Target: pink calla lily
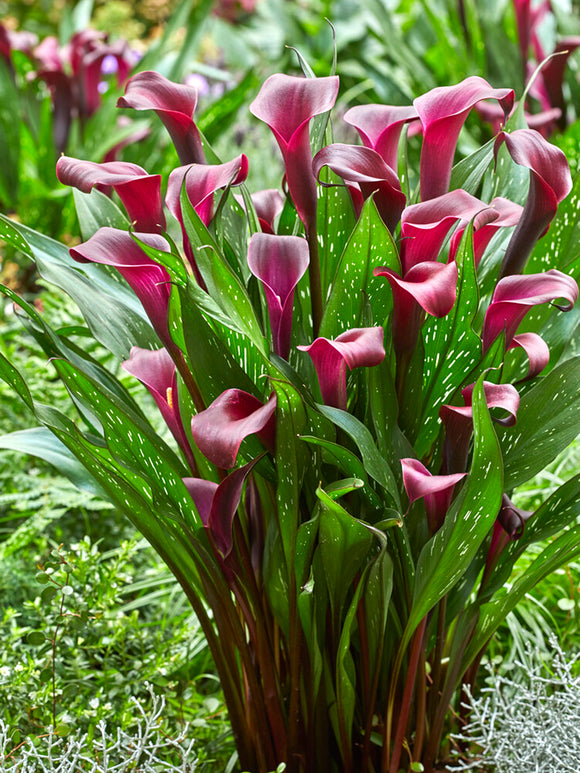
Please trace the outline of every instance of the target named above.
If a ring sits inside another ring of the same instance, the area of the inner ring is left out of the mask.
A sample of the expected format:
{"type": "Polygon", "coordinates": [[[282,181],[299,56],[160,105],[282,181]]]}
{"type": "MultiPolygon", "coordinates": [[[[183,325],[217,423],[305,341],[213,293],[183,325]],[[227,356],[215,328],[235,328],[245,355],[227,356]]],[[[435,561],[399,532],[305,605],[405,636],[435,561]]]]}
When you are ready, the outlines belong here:
{"type": "MultiPolygon", "coordinates": [[[[372,148],[337,143],[322,148],[315,157],[312,165],[314,174],[318,180],[321,169],[325,166],[344,179],[352,193],[353,185],[359,189],[363,199],[366,199],[374,193],[376,206],[383,220],[392,232],[398,223],[407,199],[401,189],[400,182],[395,171],[385,163],[380,155],[372,148]]],[[[355,194],[353,201],[357,210],[358,198],[355,194]]]]}
{"type": "Polygon", "coordinates": [[[112,187],[119,196],[136,230],[145,232],[158,233],[165,229],[166,225],[161,196],[161,176],[148,174],[143,168],[135,164],[126,162],[113,162],[97,163],[63,156],[58,160],[56,170],[58,179],[62,183],[76,188],[87,194],[95,187],[104,193],[112,187]]]}
{"type": "Polygon", "coordinates": [[[499,212],[493,207],[472,196],[462,189],[458,189],[434,198],[406,207],[401,215],[401,262],[404,274],[418,263],[436,260],[442,245],[450,229],[459,221],[467,222],[475,218],[474,227],[479,228],[498,218],[499,212]]]}
{"type": "Polygon", "coordinates": [[[275,442],[275,422],[276,396],[274,392],[265,404],[251,394],[238,389],[229,389],[222,393],[208,408],[192,417],[191,426],[193,438],[200,451],[217,467],[223,469],[230,469],[234,467],[241,442],[249,435],[256,434],[268,450],[273,450],[275,442]]]}
{"type": "Polygon", "coordinates": [[[414,265],[402,278],[389,267],[378,267],[373,270],[373,276],[382,276],[389,282],[393,295],[392,335],[395,352],[399,358],[404,352],[412,351],[416,343],[424,312],[436,317],[446,316],[455,304],[458,273],[457,266],[454,261],[444,264],[432,261],[414,265]]]}
{"type": "Polygon", "coordinates": [[[402,458],[401,462],[403,477],[403,483],[408,496],[410,505],[419,498],[424,498],[430,534],[435,533],[442,525],[453,496],[455,485],[465,477],[467,473],[458,473],[447,475],[432,475],[426,467],[419,461],[413,458],[402,458]]]}
{"type": "Polygon", "coordinates": [[[233,544],[233,523],[235,515],[241,500],[243,487],[245,480],[259,459],[258,458],[241,467],[234,470],[221,481],[219,485],[211,481],[195,478],[184,478],[183,481],[193,500],[202,522],[211,534],[216,548],[222,554],[223,558],[227,558],[231,551],[233,544]]]}
{"type": "Polygon", "coordinates": [[[486,571],[488,571],[509,542],[511,540],[517,540],[523,535],[526,523],[529,518],[534,515],[534,511],[527,511],[516,507],[505,493],[502,497],[502,504],[494,525],[489,549],[486,561],[486,571]]]}
{"type": "Polygon", "coordinates": [[[540,274],[516,275],[505,277],[498,282],[485,316],[482,334],[484,350],[487,350],[500,333],[505,332],[506,350],[516,346],[523,348],[528,355],[530,363],[528,378],[534,376],[544,368],[549,359],[549,353],[543,340],[535,334],[521,334],[516,337],[516,332],[521,322],[532,307],[545,303],[552,303],[558,299],[566,300],[565,306],[554,304],[562,311],[570,311],[578,297],[578,286],[573,278],[554,269],[540,274]]]}
{"type": "Polygon", "coordinates": [[[403,127],[405,123],[418,122],[419,117],[416,108],[412,106],[387,106],[374,104],[356,106],[349,109],[344,116],[344,121],[356,128],[365,147],[375,150],[389,167],[396,171],[399,138],[403,127]]]}
{"type": "Polygon", "coordinates": [[[496,137],[495,148],[496,155],[503,142],[515,163],[530,169],[530,180],[528,196],[522,215],[508,245],[501,269],[500,277],[521,272],[538,238],[546,232],[559,204],[570,192],[572,185],[570,171],[566,157],[562,151],[545,140],[538,132],[528,129],[521,129],[510,133],[502,132],[496,137]]]}
{"type": "Polygon", "coordinates": [[[541,73],[542,80],[549,100],[549,104],[552,108],[561,110],[560,118],[558,122],[560,129],[564,129],[566,125],[566,105],[562,91],[565,70],[569,57],[580,45],[580,36],[570,36],[563,39],[558,42],[554,51],[557,55],[552,57],[543,67],[541,73]]]}
{"type": "Polygon", "coordinates": [[[257,97],[250,105],[250,111],[254,116],[268,125],[274,134],[284,158],[287,186],[299,216],[308,232],[316,229],[316,202],[317,196],[315,179],[312,170],[312,157],[309,134],[309,123],[314,116],[328,112],[334,105],[338,93],[339,81],[337,76],[318,78],[304,78],[275,73],[265,81],[257,97]]]}
{"type": "MultiPolygon", "coordinates": [[[[165,268],[154,261],[143,251],[129,233],[108,227],[102,227],[88,241],[78,245],[70,250],[71,256],[79,262],[93,262],[114,266],[134,290],[160,339],[167,345],[173,346],[168,327],[168,311],[170,291],[170,277],[165,268]]],[[[169,244],[161,235],[136,232],[135,236],[144,243],[156,249],[170,251],[169,244]]]]}
{"type": "Polygon", "coordinates": [[[309,264],[309,251],[307,242],[302,238],[294,236],[280,236],[256,233],[250,240],[248,252],[248,264],[251,271],[261,282],[265,292],[275,353],[286,359],[290,353],[294,293],[297,283],[304,274],[309,264]]]}
{"type": "MultiPolygon", "coordinates": [[[[479,216],[474,219],[474,230],[473,237],[475,266],[478,266],[489,243],[499,228],[516,226],[523,212],[522,206],[502,197],[496,197],[490,202],[489,207],[496,215],[495,219],[491,220],[486,219],[490,210],[484,210],[479,216]]],[[[450,259],[454,258],[465,229],[466,224],[461,223],[452,235],[449,248],[450,259]]]]}
{"type": "Polygon", "coordinates": [[[193,116],[197,103],[197,92],[195,88],[175,83],[156,72],[146,71],[135,74],[128,82],[123,96],[117,102],[118,107],[140,110],[153,110],[159,117],[170,135],[182,164],[205,164],[205,159],[200,134],[194,121],[193,116]]]}
{"type": "Polygon", "coordinates": [[[421,197],[423,201],[442,195],[448,191],[457,140],[461,129],[471,109],[481,100],[492,98],[499,101],[507,118],[514,102],[514,91],[510,89],[493,89],[486,80],[478,76],[471,76],[455,86],[435,88],[413,101],[423,127],[423,142],[420,163],[420,177],[421,197]]]}
{"type": "Polygon", "coordinates": [[[380,364],[386,355],[383,343],[384,331],[382,327],[350,329],[333,340],[320,337],[308,346],[300,346],[296,348],[309,354],[316,370],[323,400],[325,404],[347,410],[346,370],[362,366],[371,367],[380,364]]]}
{"type": "MultiPolygon", "coordinates": [[[[282,211],[284,204],[284,200],[278,189],[267,189],[251,194],[251,199],[257,215],[263,233],[274,234],[274,221],[278,214],[282,211]]],[[[236,195],[236,200],[245,208],[243,197],[236,195]]]]}
{"type": "Polygon", "coordinates": [[[176,366],[166,349],[154,350],[148,350],[135,346],[131,350],[129,359],[121,364],[124,369],[144,384],[152,396],[174,438],[184,453],[192,469],[196,469],[194,458],[184,429],[179,408],[176,371],[176,366]]]}

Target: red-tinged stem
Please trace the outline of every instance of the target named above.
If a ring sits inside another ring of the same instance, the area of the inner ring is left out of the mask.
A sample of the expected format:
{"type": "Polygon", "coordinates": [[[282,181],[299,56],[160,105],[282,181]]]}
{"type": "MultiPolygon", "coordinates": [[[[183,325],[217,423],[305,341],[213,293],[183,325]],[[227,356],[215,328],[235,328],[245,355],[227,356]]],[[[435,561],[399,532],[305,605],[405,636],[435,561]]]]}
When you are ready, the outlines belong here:
{"type": "Polygon", "coordinates": [[[426,643],[424,639],[421,647],[418,668],[418,674],[416,700],[415,736],[413,748],[413,758],[420,761],[425,733],[427,688],[426,677],[426,643]]]}
{"type": "Polygon", "coordinates": [[[421,622],[414,633],[402,700],[393,742],[393,752],[391,756],[388,773],[397,773],[402,752],[405,735],[413,693],[419,659],[423,642],[423,638],[427,621],[426,616],[421,622]]]}
{"type": "Polygon", "coordinates": [[[313,332],[313,338],[317,339],[323,314],[323,305],[321,275],[317,230],[315,222],[311,223],[307,235],[310,257],[309,268],[308,266],[309,276],[313,332]]]}
{"type": "Polygon", "coordinates": [[[432,671],[431,673],[432,683],[429,696],[429,718],[431,723],[436,712],[441,689],[442,660],[445,641],[445,622],[446,614],[447,598],[445,595],[439,603],[438,612],[437,629],[435,647],[432,663],[432,671]]]}
{"type": "Polygon", "coordinates": [[[169,351],[189,393],[192,399],[197,412],[203,411],[206,407],[204,401],[197,385],[188,367],[182,352],[177,346],[172,346],[169,351]]]}

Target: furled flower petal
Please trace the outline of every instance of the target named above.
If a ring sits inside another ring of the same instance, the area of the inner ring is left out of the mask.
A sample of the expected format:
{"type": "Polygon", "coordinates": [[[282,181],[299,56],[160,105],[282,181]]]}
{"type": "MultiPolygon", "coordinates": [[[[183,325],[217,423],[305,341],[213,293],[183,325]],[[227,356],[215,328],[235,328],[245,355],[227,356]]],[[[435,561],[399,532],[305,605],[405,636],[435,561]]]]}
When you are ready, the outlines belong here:
{"type": "Polygon", "coordinates": [[[143,168],[133,163],[115,162],[98,163],[62,156],[57,163],[56,170],[59,181],[64,184],[75,187],[85,193],[89,193],[94,186],[105,193],[111,186],[119,196],[131,220],[135,225],[136,230],[154,233],[165,229],[165,217],[163,211],[161,196],[161,175],[148,175],[143,168]]]}
{"type": "Polygon", "coordinates": [[[453,225],[459,221],[467,222],[477,217],[477,226],[480,227],[498,217],[498,212],[489,205],[472,196],[462,189],[458,189],[405,208],[401,217],[401,262],[404,274],[416,264],[436,260],[446,236],[453,225]]]}
{"type": "Polygon", "coordinates": [[[305,272],[309,263],[309,249],[305,239],[295,236],[279,236],[260,233],[255,233],[250,240],[248,252],[248,264],[251,271],[262,283],[265,292],[275,353],[286,359],[290,351],[294,292],[298,282],[305,272]]]}
{"type": "Polygon", "coordinates": [[[297,211],[307,231],[314,230],[316,222],[316,184],[312,169],[312,156],[310,147],[309,128],[310,120],[315,116],[327,112],[334,106],[340,82],[337,76],[318,78],[305,78],[276,74],[269,77],[264,83],[258,95],[250,106],[250,113],[267,124],[273,132],[283,155],[288,188],[297,211]]]}
{"type": "Polygon", "coordinates": [[[418,120],[417,110],[412,106],[389,106],[374,104],[351,107],[344,115],[345,122],[355,127],[359,133],[365,147],[375,150],[393,170],[397,170],[397,158],[399,138],[404,124],[418,120]]]}
{"type": "Polygon", "coordinates": [[[247,464],[234,470],[221,481],[219,485],[211,481],[195,478],[185,478],[183,481],[191,496],[202,521],[212,536],[215,545],[225,559],[231,551],[233,543],[233,521],[241,499],[244,482],[260,457],[258,457],[247,464]]]}
{"type": "Polygon", "coordinates": [[[526,379],[530,379],[536,376],[545,368],[549,361],[550,357],[550,353],[549,348],[543,339],[536,333],[529,332],[514,336],[509,348],[521,347],[525,352],[529,361],[529,365],[526,379]]]}
{"type": "Polygon", "coordinates": [[[505,142],[508,151],[515,163],[530,169],[530,179],[528,197],[521,217],[508,245],[499,276],[520,273],[538,238],[546,232],[559,204],[570,192],[572,185],[570,171],[566,157],[561,150],[548,142],[537,132],[529,129],[521,129],[510,133],[502,132],[496,137],[495,148],[496,155],[500,146],[505,142]]]}
{"type": "Polygon", "coordinates": [[[578,296],[578,286],[573,278],[554,269],[540,274],[516,275],[505,277],[498,282],[485,316],[482,335],[484,351],[488,349],[491,344],[501,332],[505,330],[506,348],[510,347],[520,323],[531,308],[536,305],[553,302],[558,299],[564,299],[567,303],[563,306],[556,306],[563,311],[570,311],[578,296]]]}
{"type": "Polygon", "coordinates": [[[440,528],[443,522],[452,498],[455,485],[465,477],[466,473],[458,473],[447,475],[432,475],[426,467],[417,459],[409,458],[402,458],[401,462],[403,474],[403,483],[409,499],[409,505],[420,498],[424,498],[430,533],[432,534],[440,528]]]}
{"type": "MultiPolygon", "coordinates": [[[[284,204],[284,200],[278,189],[267,189],[251,194],[251,199],[257,215],[263,233],[274,234],[274,221],[277,215],[282,211],[284,204]]],[[[236,200],[245,208],[243,197],[236,195],[236,200]]]]}
{"type": "Polygon", "coordinates": [[[415,346],[424,312],[436,317],[442,317],[448,314],[455,302],[458,272],[456,262],[444,264],[432,261],[414,265],[403,278],[387,267],[378,267],[373,270],[374,276],[384,276],[390,284],[393,295],[392,335],[394,348],[398,356],[407,351],[411,351],[415,346]]]}
{"type": "MultiPolygon", "coordinates": [[[[167,319],[170,291],[170,278],[166,269],[151,259],[139,246],[128,232],[108,227],[102,227],[88,241],[78,245],[70,250],[71,256],[79,262],[94,262],[114,266],[130,285],[141,302],[156,332],[164,343],[172,345],[167,319]]],[[[164,238],[157,234],[135,233],[139,240],[156,249],[169,251],[170,247],[164,238]]]]}
{"type": "Polygon", "coordinates": [[[499,523],[511,540],[519,539],[523,534],[526,522],[533,513],[533,511],[527,511],[516,507],[505,493],[502,498],[502,504],[497,519],[499,523]]]}
{"type": "Polygon", "coordinates": [[[195,466],[190,446],[182,423],[178,399],[176,371],[176,366],[166,349],[154,350],[148,350],[135,346],[131,350],[129,360],[122,363],[122,368],[138,379],[145,385],[155,401],[167,425],[189,462],[195,466]]]}
{"type": "Polygon", "coordinates": [[[394,170],[386,164],[378,153],[370,148],[337,143],[322,148],[313,160],[313,174],[318,178],[322,167],[327,166],[347,182],[358,186],[364,199],[375,193],[375,202],[380,215],[389,229],[393,231],[398,223],[407,199],[402,191],[398,177],[394,170]]]}
{"type": "Polygon", "coordinates": [[[448,191],[457,140],[461,129],[470,111],[479,100],[491,98],[499,100],[507,116],[513,105],[514,93],[512,89],[493,89],[486,80],[478,76],[471,76],[455,86],[435,88],[414,100],[414,105],[419,115],[423,128],[423,142],[420,163],[420,179],[421,197],[423,201],[442,195],[448,191]]]}
{"type": "Polygon", "coordinates": [[[346,368],[351,369],[362,366],[370,367],[380,364],[385,356],[383,341],[385,332],[381,326],[348,330],[333,340],[320,337],[308,346],[298,346],[297,348],[309,354],[316,370],[323,400],[325,404],[347,410],[346,378],[346,368]]]}
{"type": "MultiPolygon", "coordinates": [[[[474,230],[473,237],[475,266],[478,266],[488,244],[499,228],[516,226],[523,211],[522,206],[502,197],[495,197],[488,206],[498,215],[493,220],[489,220],[484,217],[490,210],[484,210],[479,217],[474,218],[474,230]]],[[[450,242],[449,254],[451,259],[455,257],[458,248],[467,223],[461,223],[452,235],[450,242]]]]}
{"type": "Polygon", "coordinates": [[[136,74],[128,81],[124,96],[118,99],[117,106],[139,110],[152,110],[157,114],[169,133],[177,151],[180,160],[183,165],[194,163],[201,164],[205,163],[200,134],[193,120],[193,116],[197,103],[197,91],[192,87],[174,83],[157,72],[145,71],[136,74]]]}
{"type": "Polygon", "coordinates": [[[227,469],[234,467],[239,448],[244,438],[252,434],[257,434],[262,443],[270,450],[274,449],[275,435],[275,421],[276,397],[274,392],[265,404],[251,394],[238,389],[229,389],[222,393],[209,407],[192,418],[191,427],[194,440],[200,451],[217,467],[227,469]]]}

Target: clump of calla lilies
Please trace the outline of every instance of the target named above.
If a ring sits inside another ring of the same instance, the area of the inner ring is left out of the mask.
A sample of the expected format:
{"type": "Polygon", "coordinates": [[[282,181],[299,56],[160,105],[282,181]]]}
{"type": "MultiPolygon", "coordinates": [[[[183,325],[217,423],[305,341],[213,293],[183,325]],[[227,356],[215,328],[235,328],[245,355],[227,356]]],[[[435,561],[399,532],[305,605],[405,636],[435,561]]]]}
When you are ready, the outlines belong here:
{"type": "Polygon", "coordinates": [[[433,771],[445,761],[447,736],[464,684],[473,687],[485,647],[505,617],[532,586],[580,550],[580,485],[574,478],[532,512],[516,507],[514,489],[544,468],[578,434],[578,358],[573,356],[578,260],[566,260],[546,235],[573,185],[564,153],[527,125],[510,88],[494,88],[480,76],[429,91],[407,106],[359,105],[347,109],[343,120],[361,136],[358,144],[333,143],[330,114],[339,94],[339,77],[270,76],[249,108],[271,130],[282,162],[278,189],[249,191],[251,155],[219,160],[195,124],[196,91],[153,72],[140,72],[129,80],[118,108],[155,113],[168,132],[180,162],[163,186],[161,174],[124,161],[99,163],[62,156],[57,165],[58,180],[74,189],[85,240],[61,258],[68,288],[82,283],[89,330],[104,345],[124,329],[109,347],[121,362],[121,370],[104,369],[64,331],[52,332],[29,310],[54,366],[81,409],[76,423],[36,405],[6,361],[1,371],[107,496],[133,521],[162,556],[181,584],[205,631],[222,684],[243,770],[266,773],[284,761],[289,772],[396,773],[401,769],[433,771]],[[496,106],[503,116],[496,136],[475,153],[459,161],[457,143],[470,112],[481,106],[496,106]],[[549,539],[522,574],[512,575],[515,562],[531,543],[549,539]],[[405,168],[409,137],[421,148],[419,170],[405,168]],[[139,381],[154,399],[148,416],[133,397],[139,381]],[[95,318],[106,294],[119,316],[95,318]],[[140,315],[140,325],[126,328],[129,312],[140,315]]]}

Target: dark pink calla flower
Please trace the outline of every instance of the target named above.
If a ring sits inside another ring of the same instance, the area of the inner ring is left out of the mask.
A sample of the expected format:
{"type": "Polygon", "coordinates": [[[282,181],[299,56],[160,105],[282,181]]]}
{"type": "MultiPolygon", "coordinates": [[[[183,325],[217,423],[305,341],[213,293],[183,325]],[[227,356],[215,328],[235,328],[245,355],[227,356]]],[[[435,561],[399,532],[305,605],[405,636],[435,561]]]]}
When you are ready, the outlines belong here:
{"type": "MultiPolygon", "coordinates": [[[[87,241],[71,249],[71,257],[80,262],[93,262],[114,266],[133,289],[140,301],[155,330],[165,345],[173,346],[168,327],[168,311],[170,291],[170,277],[165,268],[154,261],[143,251],[128,232],[104,226],[87,241]]],[[[146,233],[135,233],[138,239],[149,246],[164,251],[170,251],[170,246],[161,235],[146,233]]]]}
{"type": "Polygon", "coordinates": [[[148,174],[143,168],[135,164],[124,162],[113,162],[99,163],[61,156],[57,163],[56,169],[57,177],[61,183],[74,187],[85,193],[89,193],[94,187],[105,193],[112,187],[119,196],[136,230],[145,232],[158,233],[165,229],[166,225],[161,196],[161,176],[148,174]]]}
{"type": "Polygon", "coordinates": [[[384,331],[382,327],[350,329],[333,340],[320,337],[308,346],[298,346],[297,348],[309,354],[316,370],[324,404],[347,410],[346,371],[360,366],[371,367],[381,363],[386,355],[383,343],[384,331]]]}
{"type": "Polygon", "coordinates": [[[419,117],[416,108],[412,106],[387,106],[374,104],[356,106],[349,109],[344,116],[345,122],[355,127],[359,134],[364,146],[375,150],[389,167],[396,171],[397,165],[398,145],[401,131],[405,123],[418,122],[419,117]]]}
{"type": "Polygon", "coordinates": [[[560,129],[564,129],[566,125],[566,103],[564,99],[562,88],[563,84],[565,68],[569,57],[580,45],[580,36],[570,36],[559,41],[554,51],[557,56],[553,56],[543,67],[541,73],[542,80],[549,100],[549,105],[553,108],[561,110],[560,117],[558,122],[560,129]]]}
{"type": "MultiPolygon", "coordinates": [[[[343,178],[351,191],[356,186],[362,195],[362,199],[366,199],[374,193],[376,206],[384,222],[391,231],[396,227],[406,202],[406,198],[401,189],[400,182],[395,171],[385,163],[380,155],[371,148],[337,143],[322,148],[314,158],[312,166],[314,174],[318,179],[322,167],[327,166],[336,174],[343,178]]],[[[353,201],[356,211],[359,198],[355,194],[353,201]]]]}
{"type": "Polygon", "coordinates": [[[496,137],[495,148],[496,155],[504,141],[511,157],[517,164],[530,169],[530,180],[528,196],[522,215],[508,245],[500,273],[501,276],[520,273],[524,266],[538,238],[546,232],[559,204],[570,192],[572,185],[570,170],[565,154],[558,148],[546,141],[538,132],[528,129],[521,129],[510,133],[502,132],[496,137]]]}
{"type": "Polygon", "coordinates": [[[275,353],[287,360],[290,351],[294,294],[297,283],[304,274],[309,264],[309,251],[307,242],[303,238],[295,236],[280,236],[258,233],[250,239],[248,254],[248,264],[251,271],[261,282],[265,292],[275,353]]]}
{"type": "MultiPolygon", "coordinates": [[[[439,414],[446,428],[443,450],[443,464],[442,468],[445,473],[463,472],[466,468],[469,446],[473,428],[473,415],[472,400],[474,383],[462,390],[464,406],[445,405],[441,406],[439,414]]],[[[511,384],[495,384],[484,381],[483,386],[486,402],[488,409],[500,409],[504,415],[492,417],[496,422],[505,426],[513,426],[516,422],[520,399],[517,389],[511,384]]]]}
{"type": "Polygon", "coordinates": [[[170,135],[182,164],[204,164],[205,160],[199,131],[193,120],[193,116],[197,103],[197,92],[195,88],[175,83],[156,72],[146,71],[135,74],[128,82],[123,96],[117,102],[118,107],[140,110],[153,110],[159,117],[170,135]]]}
{"type": "Polygon", "coordinates": [[[405,208],[401,217],[401,263],[404,274],[418,263],[436,260],[442,245],[450,229],[459,221],[467,222],[476,217],[474,225],[479,228],[497,218],[499,214],[497,210],[461,189],[459,189],[405,208]]]}
{"type": "Polygon", "coordinates": [[[546,358],[547,347],[538,335],[522,334],[516,337],[516,332],[523,319],[533,306],[545,303],[552,303],[558,299],[564,299],[567,303],[556,307],[563,311],[570,311],[578,297],[578,286],[573,278],[554,269],[540,274],[516,275],[505,277],[498,282],[485,316],[482,334],[484,352],[500,334],[505,331],[506,350],[516,346],[522,347],[528,355],[530,363],[528,378],[532,377],[542,370],[548,362],[546,358]]]}
{"type": "Polygon", "coordinates": [[[385,277],[391,287],[393,298],[392,335],[394,349],[398,357],[414,349],[425,312],[436,317],[442,317],[448,314],[455,303],[458,272],[456,263],[452,261],[446,264],[431,261],[414,265],[402,278],[395,272],[387,267],[378,267],[373,270],[373,275],[385,277]]]}
{"type": "Polygon", "coordinates": [[[129,359],[121,364],[122,368],[143,383],[151,394],[167,425],[185,456],[192,469],[196,469],[194,458],[184,429],[179,408],[176,371],[176,366],[166,349],[154,350],[148,350],[135,346],[131,350],[129,359]]]}
{"type": "Polygon", "coordinates": [[[494,525],[492,533],[491,541],[486,561],[486,574],[510,540],[520,539],[524,532],[526,522],[534,513],[534,511],[527,511],[516,507],[505,493],[502,497],[502,504],[494,525]]]}
{"type": "Polygon", "coordinates": [[[315,178],[312,172],[312,155],[310,146],[309,123],[314,116],[328,112],[334,105],[338,93],[339,81],[337,76],[318,78],[305,78],[276,74],[269,77],[264,83],[257,97],[250,105],[250,112],[257,118],[265,122],[273,132],[281,150],[285,165],[286,179],[289,191],[299,216],[308,232],[316,230],[316,203],[317,195],[315,178]]]}
{"type": "MultiPolygon", "coordinates": [[[[257,215],[263,233],[274,234],[274,221],[278,214],[282,211],[284,204],[284,199],[277,189],[266,189],[250,195],[251,199],[257,215]]],[[[236,200],[245,208],[243,197],[236,195],[236,200]]]]}
{"type": "Polygon", "coordinates": [[[499,100],[507,117],[514,103],[514,91],[510,89],[493,89],[486,80],[478,76],[471,76],[455,86],[435,88],[414,100],[414,105],[419,115],[423,128],[423,142],[420,163],[420,179],[421,197],[423,201],[442,195],[448,191],[457,140],[461,129],[471,109],[481,100],[491,98],[499,100]]]}
{"type": "Polygon", "coordinates": [[[194,440],[200,451],[217,467],[223,469],[230,469],[234,467],[239,448],[244,438],[255,433],[268,450],[273,451],[275,442],[275,422],[276,396],[274,392],[265,404],[251,394],[238,389],[229,389],[224,392],[206,409],[192,417],[191,427],[194,440]]]}
{"type": "Polygon", "coordinates": [[[212,219],[214,211],[214,195],[218,190],[231,186],[237,186],[245,181],[248,171],[248,158],[243,154],[224,164],[212,165],[192,164],[176,168],[170,173],[165,201],[169,210],[179,222],[182,230],[184,251],[192,266],[197,270],[193,253],[184,224],[180,199],[182,189],[185,181],[185,189],[188,199],[204,224],[208,226],[212,219]]]}
{"type": "Polygon", "coordinates": [[[435,533],[442,525],[453,496],[455,485],[466,476],[466,473],[458,473],[447,475],[432,475],[426,467],[419,461],[413,458],[402,458],[401,463],[403,474],[403,483],[408,496],[410,505],[419,498],[424,498],[430,534],[435,533]]]}
{"type": "MultiPolygon", "coordinates": [[[[491,221],[484,219],[489,210],[482,212],[480,216],[475,218],[473,238],[474,246],[474,256],[475,266],[478,266],[488,244],[499,228],[516,226],[523,212],[522,206],[502,197],[495,197],[488,206],[498,215],[491,221]]],[[[467,223],[461,223],[452,235],[450,242],[449,255],[452,260],[455,256],[467,223]]]]}
{"type": "Polygon", "coordinates": [[[225,559],[231,551],[233,543],[233,521],[241,499],[244,482],[259,459],[254,459],[244,466],[234,470],[218,484],[214,482],[196,478],[185,478],[183,481],[193,500],[202,522],[212,536],[215,546],[225,559]]]}

